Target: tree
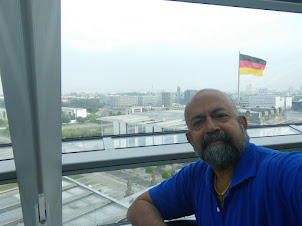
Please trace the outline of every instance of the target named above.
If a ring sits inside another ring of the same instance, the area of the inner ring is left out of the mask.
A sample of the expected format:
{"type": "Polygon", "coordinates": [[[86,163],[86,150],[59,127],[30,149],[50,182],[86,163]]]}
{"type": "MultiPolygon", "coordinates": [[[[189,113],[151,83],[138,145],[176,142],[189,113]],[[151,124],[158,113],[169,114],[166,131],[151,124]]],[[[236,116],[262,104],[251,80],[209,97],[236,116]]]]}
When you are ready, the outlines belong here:
{"type": "Polygon", "coordinates": [[[176,173],[176,165],[174,164],[172,164],[171,169],[171,176],[174,176],[176,173]]]}
{"type": "Polygon", "coordinates": [[[89,122],[100,123],[100,120],[96,120],[102,117],[100,116],[98,116],[94,114],[91,114],[87,116],[86,119],[87,120],[91,121],[89,122]]]}
{"type": "Polygon", "coordinates": [[[85,137],[100,136],[101,134],[101,128],[94,129],[82,128],[68,129],[70,128],[63,128],[62,131],[62,137],[65,138],[70,138],[85,137]]]}
{"type": "MultiPolygon", "coordinates": [[[[84,108],[88,110],[89,113],[89,110],[87,109],[92,109],[102,108],[104,107],[104,103],[100,103],[99,99],[69,99],[68,102],[62,102],[62,107],[67,107],[80,108],[84,108]]],[[[95,110],[91,110],[93,111],[95,110]]]]}
{"type": "Polygon", "coordinates": [[[82,117],[78,117],[77,116],[76,121],[81,124],[85,123],[85,119],[82,117]]]}
{"type": "Polygon", "coordinates": [[[70,123],[71,120],[69,116],[65,114],[63,114],[61,118],[62,119],[62,123],[70,123]]]}
{"type": "Polygon", "coordinates": [[[4,99],[0,99],[0,108],[5,108],[5,104],[4,99]]]}
{"type": "Polygon", "coordinates": [[[164,179],[167,179],[171,177],[171,173],[169,171],[165,170],[162,175],[163,180],[164,179]]]}
{"type": "Polygon", "coordinates": [[[87,108],[87,112],[92,113],[90,114],[94,114],[98,112],[99,111],[98,108],[87,108]]]}
{"type": "Polygon", "coordinates": [[[153,172],[153,168],[149,166],[150,167],[146,167],[145,173],[152,174],[153,172]]]}
{"type": "Polygon", "coordinates": [[[8,127],[8,122],[9,121],[0,119],[0,126],[6,127],[7,125],[8,127]]]}
{"type": "Polygon", "coordinates": [[[116,115],[113,111],[109,111],[109,116],[116,116],[116,115]]]}

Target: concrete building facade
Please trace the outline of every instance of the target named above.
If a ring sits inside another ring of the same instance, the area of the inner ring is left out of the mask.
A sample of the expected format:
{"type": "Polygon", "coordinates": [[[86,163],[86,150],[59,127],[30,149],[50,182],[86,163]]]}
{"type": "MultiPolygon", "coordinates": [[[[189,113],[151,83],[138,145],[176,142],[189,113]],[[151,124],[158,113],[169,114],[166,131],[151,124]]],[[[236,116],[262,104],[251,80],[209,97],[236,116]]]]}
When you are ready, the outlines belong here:
{"type": "Polygon", "coordinates": [[[129,107],[125,109],[125,114],[127,115],[135,113],[139,113],[143,112],[143,107],[129,107]]]}
{"type": "Polygon", "coordinates": [[[113,107],[120,107],[137,106],[138,104],[138,96],[120,95],[111,95],[107,97],[106,105],[113,107]]]}
{"type": "Polygon", "coordinates": [[[184,93],[184,103],[186,104],[191,97],[196,93],[197,93],[198,90],[186,90],[184,93]]]}
{"type": "Polygon", "coordinates": [[[253,96],[249,96],[249,107],[254,108],[276,108],[282,108],[284,109],[291,108],[292,104],[292,97],[285,97],[270,95],[251,95],[253,96]]]}
{"type": "Polygon", "coordinates": [[[148,96],[139,96],[138,99],[138,105],[141,106],[157,106],[158,104],[158,98],[155,96],[150,95],[148,96]]]}
{"type": "Polygon", "coordinates": [[[164,107],[168,107],[171,106],[172,103],[171,98],[171,93],[169,92],[162,92],[161,95],[161,103],[164,107]]]}
{"type": "Polygon", "coordinates": [[[79,117],[86,118],[87,116],[87,110],[82,108],[76,108],[62,107],[61,111],[62,115],[64,114],[69,116],[70,117],[75,117],[75,118],[79,117]]]}

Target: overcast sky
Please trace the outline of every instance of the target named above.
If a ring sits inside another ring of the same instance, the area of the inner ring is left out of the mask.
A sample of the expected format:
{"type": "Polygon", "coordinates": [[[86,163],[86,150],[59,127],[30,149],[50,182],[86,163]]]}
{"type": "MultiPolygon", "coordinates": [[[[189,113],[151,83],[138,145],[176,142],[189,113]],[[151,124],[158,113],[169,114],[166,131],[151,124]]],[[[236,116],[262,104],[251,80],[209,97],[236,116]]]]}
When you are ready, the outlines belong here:
{"type": "Polygon", "coordinates": [[[287,89],[291,86],[299,89],[302,84],[302,14],[246,9],[198,4],[153,0],[62,0],[62,92],[96,92],[100,93],[115,92],[176,91],[176,87],[180,86],[182,91],[187,89],[216,88],[228,91],[237,91],[239,52],[266,60],[267,66],[262,77],[258,77],[251,75],[241,75],[241,86],[244,91],[246,84],[252,84],[254,88],[287,89]]]}

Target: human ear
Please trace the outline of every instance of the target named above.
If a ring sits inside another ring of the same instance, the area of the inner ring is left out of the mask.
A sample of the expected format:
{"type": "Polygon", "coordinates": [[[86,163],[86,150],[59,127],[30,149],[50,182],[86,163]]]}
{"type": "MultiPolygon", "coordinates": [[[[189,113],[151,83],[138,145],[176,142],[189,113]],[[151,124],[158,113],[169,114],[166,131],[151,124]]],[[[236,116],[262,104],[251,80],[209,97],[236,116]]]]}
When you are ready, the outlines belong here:
{"type": "Polygon", "coordinates": [[[245,116],[241,115],[240,117],[239,115],[239,119],[245,130],[247,130],[247,124],[248,126],[247,120],[245,116]]]}
{"type": "Polygon", "coordinates": [[[191,145],[192,143],[191,136],[190,132],[186,132],[186,136],[187,140],[191,145]]]}

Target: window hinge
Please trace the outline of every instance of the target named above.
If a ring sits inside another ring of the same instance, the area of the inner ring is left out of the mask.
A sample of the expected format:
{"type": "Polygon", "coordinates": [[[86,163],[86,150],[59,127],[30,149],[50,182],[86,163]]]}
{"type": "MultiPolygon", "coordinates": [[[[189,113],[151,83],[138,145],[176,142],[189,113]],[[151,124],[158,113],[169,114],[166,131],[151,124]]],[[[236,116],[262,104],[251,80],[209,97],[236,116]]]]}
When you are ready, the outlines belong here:
{"type": "Polygon", "coordinates": [[[41,223],[45,223],[46,221],[46,208],[45,197],[43,193],[38,195],[39,199],[39,204],[38,208],[39,212],[39,222],[41,223]]]}

